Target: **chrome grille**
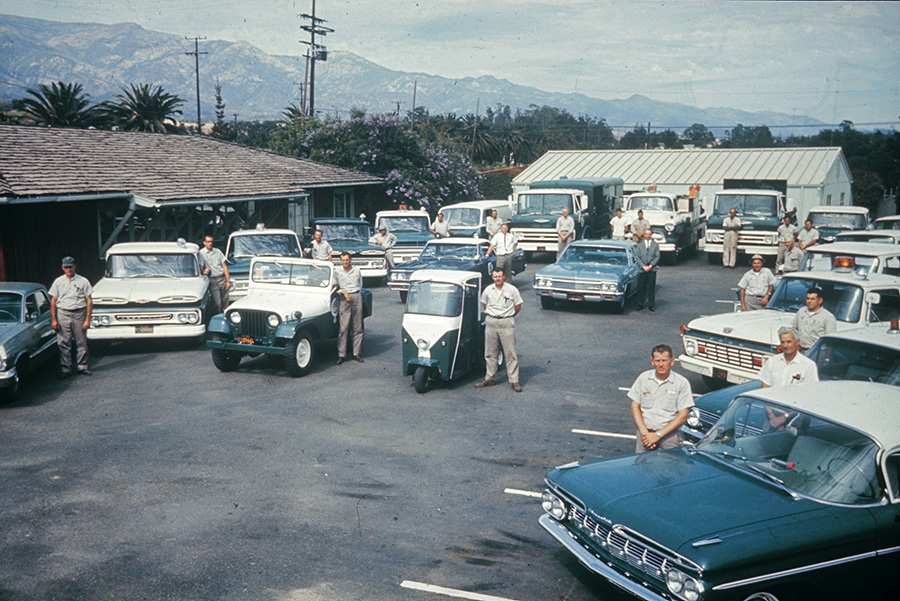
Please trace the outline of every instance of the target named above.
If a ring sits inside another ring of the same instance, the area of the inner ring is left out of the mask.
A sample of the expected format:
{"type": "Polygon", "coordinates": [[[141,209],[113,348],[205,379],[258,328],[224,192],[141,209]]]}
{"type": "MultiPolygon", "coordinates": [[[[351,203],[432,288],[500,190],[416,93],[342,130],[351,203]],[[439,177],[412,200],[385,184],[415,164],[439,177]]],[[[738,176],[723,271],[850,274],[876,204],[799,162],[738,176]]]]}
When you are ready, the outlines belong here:
{"type": "Polygon", "coordinates": [[[774,239],[776,233],[772,232],[763,232],[743,231],[738,233],[738,244],[744,244],[764,246],[771,246],[771,244],[765,244],[764,239],[767,237],[774,239]]]}
{"type": "Polygon", "coordinates": [[[267,338],[269,331],[266,320],[271,313],[264,311],[240,309],[239,312],[241,316],[240,330],[241,334],[250,336],[254,338],[267,338]]]}
{"type": "Polygon", "coordinates": [[[697,409],[699,413],[699,418],[702,424],[702,429],[704,432],[711,428],[718,420],[720,416],[713,412],[698,408],[697,409]]]}
{"type": "Polygon", "coordinates": [[[548,243],[557,243],[559,238],[555,228],[548,228],[544,229],[534,229],[530,230],[526,229],[515,229],[511,232],[515,234],[519,242],[548,243]]]}
{"type": "Polygon", "coordinates": [[[698,340],[698,356],[722,365],[737,367],[751,371],[757,372],[761,369],[762,363],[772,353],[765,353],[761,351],[705,340],[698,340]]]}
{"type": "Polygon", "coordinates": [[[173,319],[173,314],[169,313],[141,313],[139,314],[131,313],[129,314],[119,314],[115,316],[116,321],[123,322],[133,322],[156,321],[169,321],[173,319]]]}

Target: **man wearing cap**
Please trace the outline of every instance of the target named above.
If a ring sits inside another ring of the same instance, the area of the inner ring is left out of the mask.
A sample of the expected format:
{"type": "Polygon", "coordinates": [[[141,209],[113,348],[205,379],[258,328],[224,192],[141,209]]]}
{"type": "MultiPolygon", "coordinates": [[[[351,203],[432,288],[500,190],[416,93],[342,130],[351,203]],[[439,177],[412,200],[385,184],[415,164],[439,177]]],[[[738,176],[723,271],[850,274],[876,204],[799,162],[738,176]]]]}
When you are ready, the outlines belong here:
{"type": "Polygon", "coordinates": [[[754,254],[751,259],[751,269],[743,275],[738,284],[740,291],[740,299],[742,311],[756,310],[763,309],[768,302],[774,287],[775,275],[767,268],[763,267],[764,261],[762,255],[754,254]]]}
{"type": "Polygon", "coordinates": [[[57,331],[57,339],[60,357],[60,378],[65,379],[73,374],[72,356],[73,346],[76,352],[75,371],[82,375],[93,375],[88,366],[88,352],[86,331],[90,326],[92,307],[92,287],[89,281],[76,273],[76,266],[74,258],[67,256],[62,259],[62,268],[64,275],[60,276],[54,281],[49,290],[51,298],[51,328],[57,331]]]}
{"type": "Polygon", "coordinates": [[[213,246],[214,239],[211,235],[204,236],[203,248],[199,249],[198,258],[201,269],[201,273],[209,277],[209,287],[210,297],[212,301],[214,314],[222,314],[229,304],[229,291],[231,287],[230,277],[224,253],[213,246]]]}
{"type": "Polygon", "coordinates": [[[557,221],[556,225],[556,229],[558,236],[558,242],[557,261],[574,238],[575,232],[575,224],[574,220],[569,214],[568,208],[563,208],[562,215],[557,221]]]}
{"type": "Polygon", "coordinates": [[[436,236],[443,237],[449,237],[450,227],[449,222],[444,221],[444,217],[443,213],[439,212],[429,231],[436,236]]]}
{"type": "Polygon", "coordinates": [[[392,249],[397,243],[397,238],[394,234],[387,231],[387,227],[382,223],[379,228],[379,233],[376,234],[369,239],[369,243],[382,247],[385,251],[385,257],[388,270],[392,269],[394,265],[392,249]]]}

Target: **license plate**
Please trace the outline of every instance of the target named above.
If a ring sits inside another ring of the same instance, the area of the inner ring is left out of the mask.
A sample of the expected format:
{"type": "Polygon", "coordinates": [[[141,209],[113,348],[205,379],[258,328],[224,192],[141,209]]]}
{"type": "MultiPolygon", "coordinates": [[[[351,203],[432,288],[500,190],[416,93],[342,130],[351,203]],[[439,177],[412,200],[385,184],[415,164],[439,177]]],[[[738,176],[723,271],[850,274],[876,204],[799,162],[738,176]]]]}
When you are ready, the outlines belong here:
{"type": "Polygon", "coordinates": [[[135,333],[140,334],[146,334],[153,333],[155,327],[151,325],[139,325],[135,327],[135,333]]]}
{"type": "Polygon", "coordinates": [[[568,297],[569,300],[577,301],[581,301],[583,300],[583,296],[582,295],[574,294],[570,294],[568,297]]]}
{"type": "Polygon", "coordinates": [[[718,380],[727,380],[727,371],[723,369],[715,368],[713,370],[713,377],[718,380]]]}
{"type": "Polygon", "coordinates": [[[546,247],[540,246],[536,249],[539,251],[545,251],[546,249],[546,247]]]}
{"type": "Polygon", "coordinates": [[[243,335],[237,337],[237,341],[238,343],[247,344],[254,344],[255,341],[253,337],[249,336],[243,335]]]}

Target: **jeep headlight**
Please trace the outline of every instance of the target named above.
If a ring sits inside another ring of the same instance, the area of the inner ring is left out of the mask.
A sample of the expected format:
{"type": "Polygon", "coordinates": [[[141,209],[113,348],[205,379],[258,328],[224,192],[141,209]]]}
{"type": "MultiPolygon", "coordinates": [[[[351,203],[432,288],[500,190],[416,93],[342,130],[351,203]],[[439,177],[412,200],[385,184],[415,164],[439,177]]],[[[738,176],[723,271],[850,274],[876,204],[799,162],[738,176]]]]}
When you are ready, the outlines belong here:
{"type": "Polygon", "coordinates": [[[685,352],[690,356],[695,356],[698,352],[698,345],[696,340],[690,339],[685,339],[684,342],[685,352]]]}
{"type": "Polygon", "coordinates": [[[233,311],[228,314],[228,319],[231,323],[236,325],[241,323],[242,319],[240,311],[233,311]]]}
{"type": "Polygon", "coordinates": [[[267,324],[272,328],[276,328],[280,325],[281,321],[280,317],[275,314],[270,314],[267,318],[267,324]]]}
{"type": "Polygon", "coordinates": [[[692,428],[697,429],[701,427],[700,413],[698,407],[692,407],[689,412],[686,424],[692,428]]]}
{"type": "Polygon", "coordinates": [[[687,601],[697,601],[703,589],[702,585],[695,579],[674,568],[666,572],[666,583],[670,592],[687,601]]]}
{"type": "Polygon", "coordinates": [[[549,491],[545,491],[542,495],[542,509],[553,517],[558,520],[564,519],[567,513],[567,509],[565,503],[555,495],[549,491]]]}

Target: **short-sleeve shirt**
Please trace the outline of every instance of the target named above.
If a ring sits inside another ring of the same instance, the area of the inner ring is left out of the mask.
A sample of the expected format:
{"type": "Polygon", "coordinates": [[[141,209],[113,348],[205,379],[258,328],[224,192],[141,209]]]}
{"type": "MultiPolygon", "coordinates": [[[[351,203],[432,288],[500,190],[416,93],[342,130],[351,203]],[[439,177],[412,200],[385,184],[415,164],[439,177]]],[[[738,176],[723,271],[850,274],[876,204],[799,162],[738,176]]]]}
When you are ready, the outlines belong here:
{"type": "Polygon", "coordinates": [[[323,239],[321,242],[312,241],[311,250],[311,258],[319,260],[330,260],[333,249],[328,241],[323,239]]]}
{"type": "Polygon", "coordinates": [[[610,224],[612,228],[612,236],[625,236],[625,229],[628,224],[627,219],[623,216],[621,217],[617,216],[610,219],[610,224]]]}
{"type": "Polygon", "coordinates": [[[797,235],[798,241],[802,244],[804,248],[819,239],[819,232],[814,228],[807,230],[804,227],[797,235]]]}
{"type": "Polygon", "coordinates": [[[87,304],[87,297],[91,296],[93,291],[91,284],[85,277],[75,274],[71,280],[65,275],[61,275],[54,281],[49,290],[50,297],[57,299],[57,308],[65,310],[77,310],[86,308],[87,304]]]}
{"type": "Polygon", "coordinates": [[[655,431],[664,427],[675,418],[678,412],[694,406],[690,384],[686,378],[674,372],[670,371],[668,378],[663,381],[657,380],[655,370],[651,369],[640,374],[627,394],[628,398],[637,403],[641,406],[641,411],[645,424],[649,430],[655,431]]]}
{"type": "Polygon", "coordinates": [[[392,233],[388,232],[383,235],[379,232],[373,236],[370,240],[374,242],[378,243],[386,250],[390,249],[397,244],[397,237],[392,233]]]}
{"type": "Polygon", "coordinates": [[[787,273],[798,271],[801,263],[805,255],[796,245],[790,251],[786,250],[785,251],[783,259],[783,272],[787,273]]]}
{"type": "Polygon", "coordinates": [[[778,241],[782,243],[789,239],[795,239],[797,232],[797,227],[792,224],[785,224],[783,223],[777,227],[778,241]]]}
{"type": "Polygon", "coordinates": [[[523,299],[516,287],[508,283],[504,283],[502,289],[498,289],[496,284],[490,285],[482,292],[481,301],[485,308],[485,313],[490,316],[499,318],[508,317],[515,315],[515,307],[523,303],[523,299]]]}
{"type": "Polygon", "coordinates": [[[768,386],[781,386],[791,384],[798,384],[814,382],[818,382],[817,366],[812,360],[798,353],[791,362],[787,363],[783,354],[774,355],[766,359],[759,373],[759,379],[768,386]]]}
{"type": "Polygon", "coordinates": [[[574,220],[571,216],[565,217],[560,216],[558,219],[556,225],[556,231],[559,233],[564,235],[574,231],[575,229],[575,224],[574,220]]]}
{"type": "Polygon", "coordinates": [[[823,307],[816,312],[812,312],[804,305],[795,315],[792,322],[792,326],[798,331],[799,335],[801,348],[808,349],[822,336],[836,331],[836,320],[833,314],[823,307]]]}
{"type": "Polygon", "coordinates": [[[632,223],[631,229],[633,234],[638,235],[651,228],[649,221],[646,219],[635,219],[632,223]]]}
{"type": "Polygon", "coordinates": [[[335,270],[336,280],[340,292],[355,293],[360,291],[362,287],[362,275],[359,268],[351,265],[350,272],[346,271],[342,266],[335,270]]]}
{"type": "Polygon", "coordinates": [[[219,249],[214,247],[210,252],[204,247],[199,250],[198,257],[201,268],[208,268],[211,273],[207,274],[211,277],[220,277],[224,276],[224,269],[222,265],[225,261],[225,256],[219,249]]]}
{"type": "Polygon", "coordinates": [[[494,247],[494,252],[498,255],[505,255],[513,253],[516,242],[516,236],[513,234],[508,232],[504,234],[502,232],[497,234],[491,239],[490,244],[494,247]]]}
{"type": "Polygon", "coordinates": [[[773,273],[767,268],[764,267],[758,272],[750,270],[744,274],[738,284],[738,287],[745,290],[745,293],[755,296],[763,296],[768,293],[770,286],[774,285],[776,279],[773,273]]]}
{"type": "Polygon", "coordinates": [[[731,231],[735,231],[741,228],[742,224],[740,218],[736,216],[733,219],[729,216],[723,219],[723,227],[726,232],[731,231]]]}
{"type": "Polygon", "coordinates": [[[436,234],[440,234],[442,236],[448,236],[450,229],[450,224],[445,220],[441,221],[435,220],[432,225],[432,229],[436,234]]]}
{"type": "Polygon", "coordinates": [[[491,215],[486,218],[485,224],[486,230],[489,236],[492,236],[500,232],[501,227],[503,221],[499,217],[494,219],[491,215]]]}

